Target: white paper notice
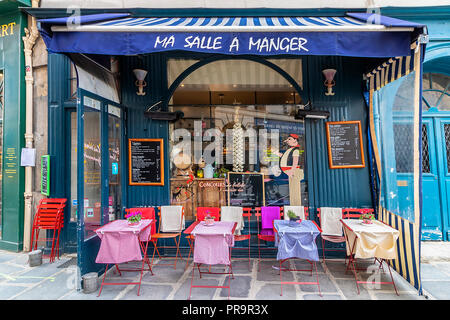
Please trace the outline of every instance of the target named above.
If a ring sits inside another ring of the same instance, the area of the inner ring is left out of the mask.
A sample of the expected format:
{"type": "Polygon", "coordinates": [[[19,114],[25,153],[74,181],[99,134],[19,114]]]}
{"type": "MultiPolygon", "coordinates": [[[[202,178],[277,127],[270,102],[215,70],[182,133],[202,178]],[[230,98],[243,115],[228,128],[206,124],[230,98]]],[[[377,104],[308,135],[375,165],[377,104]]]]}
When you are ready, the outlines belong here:
{"type": "Polygon", "coordinates": [[[21,166],[29,166],[34,167],[35,165],[35,161],[36,149],[32,148],[22,148],[21,155],[21,166]]]}

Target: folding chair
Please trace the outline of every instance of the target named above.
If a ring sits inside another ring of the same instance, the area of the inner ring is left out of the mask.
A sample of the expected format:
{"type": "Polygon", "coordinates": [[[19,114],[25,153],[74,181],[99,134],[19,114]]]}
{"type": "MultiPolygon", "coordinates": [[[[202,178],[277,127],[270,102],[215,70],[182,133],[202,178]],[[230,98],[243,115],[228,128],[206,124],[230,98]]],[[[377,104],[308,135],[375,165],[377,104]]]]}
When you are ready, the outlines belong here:
{"type": "MultiPolygon", "coordinates": [[[[231,247],[231,255],[233,250],[248,250],[248,262],[249,270],[251,269],[251,254],[250,256],[251,250],[250,252],[251,244],[250,242],[251,238],[250,219],[252,215],[251,210],[252,212],[252,208],[242,208],[242,216],[243,218],[247,218],[248,230],[246,234],[234,235],[234,240],[235,242],[248,241],[248,248],[242,247],[231,247]]],[[[242,260],[247,259],[247,258],[236,258],[233,260],[242,260]]],[[[222,211],[223,213],[223,208],[222,211]]]]}
{"type": "MultiPolygon", "coordinates": [[[[345,243],[345,238],[344,234],[340,235],[330,235],[321,233],[322,249],[323,261],[325,264],[325,251],[340,251],[338,252],[346,251],[346,249],[325,249],[325,241],[326,241],[334,243],[345,243]]],[[[317,216],[319,219],[320,226],[322,230],[326,229],[323,225],[323,219],[321,209],[323,208],[317,208],[317,216]]],[[[343,211],[341,208],[341,218],[343,218],[343,211]]],[[[335,223],[342,224],[339,220],[335,223]]],[[[346,264],[346,260],[345,258],[345,262],[346,264]]]]}
{"type": "MultiPolygon", "coordinates": [[[[260,229],[260,219],[261,221],[261,227],[262,229],[262,213],[264,209],[265,208],[269,208],[271,207],[258,207],[254,209],[255,211],[255,215],[257,219],[257,226],[258,230],[257,234],[258,244],[258,271],[260,271],[261,254],[261,250],[277,250],[277,248],[275,247],[265,248],[261,248],[261,246],[260,242],[262,241],[275,242],[275,237],[273,233],[271,234],[261,234],[262,230],[260,229]]],[[[281,211],[280,207],[277,207],[279,211],[279,214],[278,219],[281,219],[282,215],[282,211],[281,211]]],[[[272,221],[272,231],[273,229],[273,219],[272,221]]]]}
{"type": "MultiPolygon", "coordinates": [[[[209,214],[213,216],[215,221],[220,221],[220,208],[214,207],[197,207],[197,209],[195,213],[195,221],[204,221],[206,216],[209,214]]],[[[194,235],[190,234],[186,236],[187,240],[190,248],[189,251],[186,264],[185,269],[186,270],[189,264],[189,259],[191,254],[193,250],[194,240],[194,235]]]]}
{"type": "MultiPolygon", "coordinates": [[[[176,248],[176,252],[175,259],[173,264],[175,270],[179,254],[181,260],[182,258],[179,249],[179,247],[181,236],[184,226],[184,207],[180,206],[164,206],[162,207],[158,207],[158,214],[159,220],[158,229],[157,233],[152,235],[151,240],[153,243],[154,247],[151,264],[152,268],[156,251],[160,260],[163,260],[159,252],[158,248],[176,248]],[[178,226],[172,231],[161,231],[161,227],[164,219],[169,219],[167,216],[164,218],[165,215],[171,215],[175,212],[168,208],[176,209],[171,207],[181,207],[180,222],[178,226]],[[175,246],[158,246],[157,244],[159,239],[170,239],[170,238],[174,239],[175,246]],[[161,210],[170,210],[163,214],[161,210]]],[[[158,266],[167,265],[173,265],[171,264],[163,264],[159,263],[158,266]]],[[[164,259],[169,259],[168,257],[164,259]]]]}
{"type": "MultiPolygon", "coordinates": [[[[346,249],[325,249],[325,240],[334,243],[345,243],[346,241],[343,233],[342,236],[332,235],[327,235],[321,234],[322,241],[322,245],[323,261],[325,264],[325,251],[333,251],[346,252],[346,249]]],[[[343,208],[342,211],[342,219],[355,218],[359,218],[361,214],[366,213],[373,213],[374,211],[373,209],[365,208],[343,208]]],[[[321,208],[317,208],[318,212],[317,216],[319,219],[322,228],[321,208]]],[[[347,256],[345,257],[345,264],[347,260],[347,256]]],[[[340,220],[338,225],[341,225],[340,220]]]]}
{"type": "Polygon", "coordinates": [[[47,241],[51,240],[52,244],[50,256],[50,263],[54,262],[56,253],[59,260],[59,244],[60,232],[64,225],[64,210],[67,199],[61,198],[55,198],[53,199],[45,198],[40,200],[33,222],[31,239],[30,242],[30,247],[32,250],[36,250],[38,241],[47,241]],[[43,238],[39,239],[39,234],[40,230],[51,230],[53,234],[51,238],[43,238]]]}

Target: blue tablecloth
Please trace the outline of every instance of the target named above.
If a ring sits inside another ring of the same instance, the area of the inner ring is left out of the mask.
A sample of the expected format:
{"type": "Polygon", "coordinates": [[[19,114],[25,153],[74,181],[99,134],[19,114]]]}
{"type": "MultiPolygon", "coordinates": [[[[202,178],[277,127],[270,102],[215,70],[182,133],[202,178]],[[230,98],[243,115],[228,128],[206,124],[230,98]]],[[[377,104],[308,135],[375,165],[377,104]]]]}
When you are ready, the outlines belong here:
{"type": "Polygon", "coordinates": [[[320,233],[316,225],[311,220],[303,220],[299,223],[294,221],[282,220],[274,220],[274,226],[277,231],[275,234],[275,245],[278,247],[277,260],[281,260],[291,258],[298,258],[313,261],[319,261],[317,246],[315,240],[320,233]]]}

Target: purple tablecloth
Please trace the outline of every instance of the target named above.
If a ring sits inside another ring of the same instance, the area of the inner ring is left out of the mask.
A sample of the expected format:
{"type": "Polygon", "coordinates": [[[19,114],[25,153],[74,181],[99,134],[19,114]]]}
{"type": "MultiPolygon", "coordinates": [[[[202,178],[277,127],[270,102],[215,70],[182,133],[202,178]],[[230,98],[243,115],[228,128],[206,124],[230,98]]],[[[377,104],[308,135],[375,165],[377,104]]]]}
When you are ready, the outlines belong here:
{"type": "Polygon", "coordinates": [[[129,226],[126,220],[116,220],[96,230],[97,234],[101,240],[100,248],[96,259],[96,263],[114,264],[118,264],[131,261],[142,260],[142,255],[139,240],[148,242],[151,229],[150,225],[153,221],[149,219],[147,220],[141,220],[138,226],[129,226]]]}
{"type": "Polygon", "coordinates": [[[306,259],[312,261],[319,261],[318,252],[315,240],[320,233],[316,225],[311,220],[303,220],[299,223],[294,221],[282,220],[275,220],[274,226],[277,231],[275,242],[275,245],[278,247],[277,260],[282,260],[290,258],[295,258],[306,259]]]}
{"type": "Polygon", "coordinates": [[[191,234],[195,236],[194,255],[194,262],[212,265],[215,264],[222,264],[229,265],[230,263],[229,248],[234,246],[234,242],[233,229],[235,222],[217,221],[211,226],[207,226],[201,221],[194,229],[191,234]]]}

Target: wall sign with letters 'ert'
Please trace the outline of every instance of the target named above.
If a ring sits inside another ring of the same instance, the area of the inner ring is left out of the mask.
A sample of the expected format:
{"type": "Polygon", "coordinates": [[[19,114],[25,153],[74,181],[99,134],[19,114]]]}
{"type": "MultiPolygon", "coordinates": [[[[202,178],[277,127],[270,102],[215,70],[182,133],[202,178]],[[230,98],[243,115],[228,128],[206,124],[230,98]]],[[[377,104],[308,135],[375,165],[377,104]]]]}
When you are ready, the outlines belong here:
{"type": "Polygon", "coordinates": [[[164,186],[164,154],[163,139],[129,139],[129,185],[145,185],[164,186]]]}
{"type": "Polygon", "coordinates": [[[339,122],[326,122],[326,127],[328,150],[329,167],[332,169],[343,168],[361,168],[365,167],[364,153],[363,148],[362,138],[361,121],[341,121],[339,122]]]}

